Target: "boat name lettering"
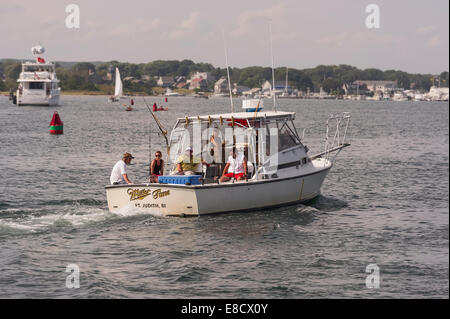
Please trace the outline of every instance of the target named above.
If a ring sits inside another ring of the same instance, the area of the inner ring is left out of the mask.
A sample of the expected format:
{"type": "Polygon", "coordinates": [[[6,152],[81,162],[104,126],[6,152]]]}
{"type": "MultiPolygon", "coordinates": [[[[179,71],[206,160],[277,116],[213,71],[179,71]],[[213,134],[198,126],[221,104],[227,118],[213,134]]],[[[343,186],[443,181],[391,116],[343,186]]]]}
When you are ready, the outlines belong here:
{"type": "Polygon", "coordinates": [[[151,190],[149,189],[131,189],[131,188],[127,190],[127,193],[130,197],[130,201],[137,200],[142,200],[146,197],[151,194],[151,190]]]}
{"type": "Polygon", "coordinates": [[[169,196],[170,194],[170,190],[162,191],[160,190],[162,189],[156,189],[158,190],[154,190],[152,194],[154,199],[160,198],[162,197],[169,196]]]}

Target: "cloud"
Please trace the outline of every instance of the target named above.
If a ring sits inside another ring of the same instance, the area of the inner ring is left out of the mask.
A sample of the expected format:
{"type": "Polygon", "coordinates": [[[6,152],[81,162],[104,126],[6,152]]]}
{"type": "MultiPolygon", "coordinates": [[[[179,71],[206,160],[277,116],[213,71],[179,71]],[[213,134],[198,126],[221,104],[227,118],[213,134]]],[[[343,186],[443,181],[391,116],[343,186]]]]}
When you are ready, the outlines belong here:
{"type": "Polygon", "coordinates": [[[178,40],[190,35],[193,35],[195,32],[199,23],[200,12],[194,12],[190,14],[190,15],[186,20],[182,21],[178,27],[171,31],[169,31],[167,35],[169,39],[174,40],[178,40]]]}
{"type": "Polygon", "coordinates": [[[426,35],[432,33],[437,30],[437,26],[435,25],[426,25],[428,26],[423,26],[416,29],[416,34],[419,35],[426,35]]]}
{"type": "Polygon", "coordinates": [[[26,11],[24,7],[20,5],[16,4],[1,4],[0,7],[1,5],[0,15],[5,15],[16,14],[21,13],[26,11]]]}
{"type": "Polygon", "coordinates": [[[441,38],[440,35],[436,35],[434,36],[426,42],[426,46],[429,48],[434,48],[440,46],[441,42],[441,38]]]}
{"type": "MultiPolygon", "coordinates": [[[[236,37],[246,37],[248,36],[255,37],[261,32],[260,28],[262,23],[268,25],[268,21],[272,21],[278,26],[277,31],[281,28],[285,29],[284,25],[286,20],[285,17],[286,13],[285,4],[281,3],[265,9],[245,11],[238,16],[236,22],[235,27],[230,31],[230,35],[236,37]]],[[[273,35],[282,35],[283,33],[278,32],[273,35]]],[[[289,38],[293,37],[292,36],[292,32],[289,32],[289,38]]]]}
{"type": "Polygon", "coordinates": [[[335,48],[343,47],[348,41],[349,35],[347,32],[343,32],[330,36],[328,36],[316,39],[314,41],[316,44],[328,46],[335,48]]]}
{"type": "Polygon", "coordinates": [[[355,48],[353,47],[371,46],[375,45],[392,46],[395,42],[395,37],[390,34],[380,34],[372,32],[356,32],[352,33],[346,32],[342,32],[334,35],[322,37],[314,39],[314,43],[320,46],[326,46],[331,49],[350,47],[355,48]]]}

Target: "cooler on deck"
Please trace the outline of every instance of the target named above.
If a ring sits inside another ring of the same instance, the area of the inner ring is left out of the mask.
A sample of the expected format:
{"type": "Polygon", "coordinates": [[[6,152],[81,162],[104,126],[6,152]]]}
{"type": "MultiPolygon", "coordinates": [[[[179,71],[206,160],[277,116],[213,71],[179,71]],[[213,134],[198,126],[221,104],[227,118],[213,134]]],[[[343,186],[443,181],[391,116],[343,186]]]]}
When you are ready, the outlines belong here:
{"type": "Polygon", "coordinates": [[[166,184],[171,184],[190,185],[199,185],[201,184],[201,180],[199,179],[203,176],[199,175],[171,175],[169,176],[159,176],[158,181],[159,183],[166,184]]]}

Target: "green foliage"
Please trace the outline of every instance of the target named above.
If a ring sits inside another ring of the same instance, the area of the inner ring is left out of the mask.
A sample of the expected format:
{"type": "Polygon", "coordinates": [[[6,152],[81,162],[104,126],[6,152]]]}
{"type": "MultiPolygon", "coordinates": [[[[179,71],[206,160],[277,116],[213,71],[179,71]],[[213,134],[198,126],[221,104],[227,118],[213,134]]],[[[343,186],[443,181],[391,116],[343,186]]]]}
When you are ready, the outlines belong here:
{"type": "Polygon", "coordinates": [[[20,74],[22,69],[20,61],[15,63],[7,64],[4,69],[5,76],[8,78],[12,79],[16,79],[18,78],[20,74]]]}
{"type": "MultiPolygon", "coordinates": [[[[216,68],[208,63],[197,63],[186,59],[181,61],[171,60],[158,60],[147,63],[137,64],[114,61],[101,63],[97,62],[93,63],[88,62],[72,63],[62,62],[56,64],[56,70],[62,90],[102,90],[106,89],[110,90],[114,83],[107,79],[108,72],[114,72],[115,67],[119,67],[122,79],[130,76],[138,80],[144,75],[151,77],[148,81],[128,81],[124,85],[125,92],[143,92],[148,93],[155,92],[156,81],[153,77],[166,76],[183,76],[188,77],[197,72],[209,72],[217,80],[228,75],[225,68],[216,68]]],[[[438,81],[433,79],[433,74],[410,74],[402,71],[394,70],[384,71],[372,68],[362,70],[350,65],[340,64],[342,65],[320,65],[314,68],[305,69],[301,70],[290,68],[288,75],[288,83],[291,87],[305,92],[309,90],[318,92],[321,87],[328,92],[342,93],[342,85],[359,80],[386,80],[397,81],[399,87],[407,89],[412,88],[428,91],[432,85],[438,85],[438,81]]],[[[244,68],[230,68],[231,82],[251,88],[260,87],[267,80],[272,82],[272,69],[268,67],[253,66],[244,68]]],[[[21,71],[21,62],[17,60],[0,60],[0,72],[5,75],[6,81],[0,84],[3,90],[16,89],[18,85],[16,81],[21,71]]],[[[275,68],[275,79],[277,83],[285,83],[286,77],[286,67],[275,68]]],[[[440,77],[440,86],[448,86],[449,82],[448,72],[441,72],[440,77]]],[[[214,83],[210,80],[207,86],[209,90],[213,89],[214,83]]]]}
{"type": "Polygon", "coordinates": [[[449,72],[442,72],[440,75],[440,86],[444,87],[448,87],[449,85],[449,72]]]}
{"type": "Polygon", "coordinates": [[[124,81],[123,83],[124,89],[124,93],[131,93],[136,92],[141,93],[152,94],[152,86],[147,83],[141,82],[137,82],[135,83],[131,81],[124,81]]]}

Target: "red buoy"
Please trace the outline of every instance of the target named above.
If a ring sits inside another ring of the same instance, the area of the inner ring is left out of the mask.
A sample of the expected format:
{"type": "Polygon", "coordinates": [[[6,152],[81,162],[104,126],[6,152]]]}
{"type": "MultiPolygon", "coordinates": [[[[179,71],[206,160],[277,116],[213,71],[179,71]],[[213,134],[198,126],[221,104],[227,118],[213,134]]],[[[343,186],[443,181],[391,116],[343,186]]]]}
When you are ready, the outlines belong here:
{"type": "Polygon", "coordinates": [[[55,111],[53,115],[52,119],[49,125],[50,133],[51,134],[63,134],[63,123],[61,120],[57,111],[55,111]]]}
{"type": "Polygon", "coordinates": [[[134,105],[134,101],[135,100],[131,99],[130,104],[133,105],[134,105]]]}
{"type": "Polygon", "coordinates": [[[157,112],[157,107],[156,103],[154,103],[153,108],[154,113],[156,110],[157,112]]]}
{"type": "Polygon", "coordinates": [[[165,100],[166,104],[168,102],[168,98],[166,96],[165,100]]]}

